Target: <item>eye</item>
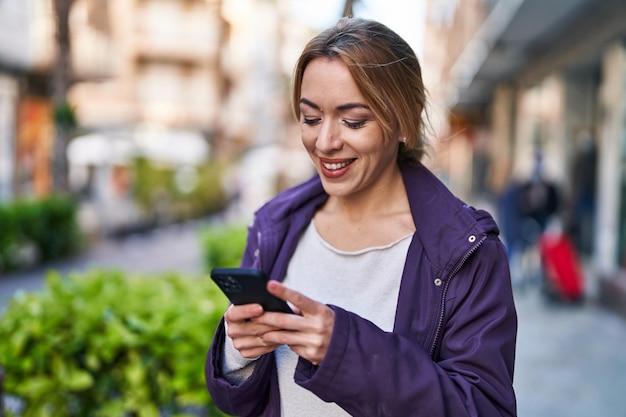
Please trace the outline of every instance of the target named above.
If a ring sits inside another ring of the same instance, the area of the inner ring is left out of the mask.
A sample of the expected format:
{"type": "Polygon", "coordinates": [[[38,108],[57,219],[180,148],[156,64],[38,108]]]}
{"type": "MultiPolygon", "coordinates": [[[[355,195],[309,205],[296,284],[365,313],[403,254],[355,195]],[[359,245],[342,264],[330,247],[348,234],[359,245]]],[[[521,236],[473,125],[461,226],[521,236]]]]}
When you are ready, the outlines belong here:
{"type": "Polygon", "coordinates": [[[314,125],[318,123],[322,119],[318,118],[309,118],[303,117],[303,123],[307,125],[314,125]]]}
{"type": "Polygon", "coordinates": [[[365,125],[366,121],[366,120],[357,121],[355,122],[351,122],[347,120],[344,120],[345,125],[348,127],[352,129],[356,129],[361,128],[365,125]]]}

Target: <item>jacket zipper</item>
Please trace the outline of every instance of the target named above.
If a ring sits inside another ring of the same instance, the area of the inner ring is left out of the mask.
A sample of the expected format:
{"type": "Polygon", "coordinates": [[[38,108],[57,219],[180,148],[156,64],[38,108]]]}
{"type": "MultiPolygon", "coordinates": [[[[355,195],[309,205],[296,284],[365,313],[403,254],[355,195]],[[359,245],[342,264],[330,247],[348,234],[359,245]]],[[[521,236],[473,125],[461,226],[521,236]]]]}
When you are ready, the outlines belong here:
{"type": "Polygon", "coordinates": [[[477,242],[474,245],[465,255],[457,265],[450,275],[450,277],[447,281],[442,293],[441,300],[441,306],[439,318],[434,338],[429,353],[432,358],[439,338],[442,330],[446,307],[445,299],[447,294],[448,288],[452,280],[465,263],[471,256],[483,243],[487,239],[486,235],[483,235],[481,239],[477,242]]]}

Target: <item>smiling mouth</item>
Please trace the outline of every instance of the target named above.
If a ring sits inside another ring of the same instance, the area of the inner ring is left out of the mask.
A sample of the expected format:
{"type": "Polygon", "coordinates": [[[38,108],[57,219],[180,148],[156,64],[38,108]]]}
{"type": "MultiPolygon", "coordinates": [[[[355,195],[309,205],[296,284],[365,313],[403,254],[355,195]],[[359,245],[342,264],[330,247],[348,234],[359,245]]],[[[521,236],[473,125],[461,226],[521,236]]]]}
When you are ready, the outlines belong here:
{"type": "Polygon", "coordinates": [[[346,161],[330,163],[328,162],[322,162],[323,167],[330,171],[336,171],[344,168],[351,164],[355,160],[353,159],[349,160],[346,160],[346,161]]]}

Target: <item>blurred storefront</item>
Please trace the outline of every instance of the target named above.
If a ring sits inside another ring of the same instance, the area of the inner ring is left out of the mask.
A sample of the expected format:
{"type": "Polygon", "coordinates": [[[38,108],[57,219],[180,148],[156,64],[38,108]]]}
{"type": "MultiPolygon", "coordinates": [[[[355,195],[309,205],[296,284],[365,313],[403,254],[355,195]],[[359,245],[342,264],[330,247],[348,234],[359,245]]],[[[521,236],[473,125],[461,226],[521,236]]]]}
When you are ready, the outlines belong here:
{"type": "MultiPolygon", "coordinates": [[[[626,314],[626,291],[615,291],[626,288],[626,116],[626,2],[619,0],[491,0],[448,1],[431,0],[426,59],[430,56],[439,64],[432,76],[434,101],[451,113],[438,146],[448,149],[459,147],[455,142],[471,144],[465,163],[466,171],[451,177],[451,183],[467,195],[487,195],[495,200],[511,180],[530,178],[533,171],[534,155],[539,151],[543,156],[543,174],[558,185],[561,192],[560,218],[563,227],[575,226],[579,251],[592,270],[588,285],[589,295],[626,314]],[[472,181],[454,182],[454,178],[468,178],[472,181]],[[430,36],[433,47],[428,50],[430,36]]],[[[438,163],[445,168],[448,159],[438,163]]]]}
{"type": "Polygon", "coordinates": [[[0,3],[0,200],[8,200],[18,197],[42,196],[50,193],[52,185],[50,169],[51,151],[54,135],[54,127],[49,85],[52,67],[55,59],[55,40],[54,15],[51,0],[7,0],[0,3]]]}
{"type": "Polygon", "coordinates": [[[15,0],[0,2],[0,201],[12,198],[14,193],[15,174],[16,136],[21,83],[19,77],[31,67],[31,54],[29,30],[30,24],[29,14],[30,2],[15,0]]]}
{"type": "Polygon", "coordinates": [[[28,190],[28,195],[41,196],[48,195],[51,191],[50,158],[54,128],[52,118],[51,101],[45,97],[27,96],[21,98],[18,109],[17,128],[17,143],[15,157],[16,164],[15,169],[16,183],[20,185],[21,191],[28,190]]]}

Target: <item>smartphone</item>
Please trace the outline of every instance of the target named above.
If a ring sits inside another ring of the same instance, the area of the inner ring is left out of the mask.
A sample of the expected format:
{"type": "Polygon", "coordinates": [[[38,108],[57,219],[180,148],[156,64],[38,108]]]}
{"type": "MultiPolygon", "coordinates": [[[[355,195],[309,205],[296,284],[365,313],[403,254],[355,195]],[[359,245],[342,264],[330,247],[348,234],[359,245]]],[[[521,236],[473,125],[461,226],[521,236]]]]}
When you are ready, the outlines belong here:
{"type": "Polygon", "coordinates": [[[251,268],[212,268],[210,275],[213,280],[233,304],[238,305],[256,303],[261,305],[265,311],[289,313],[294,313],[287,303],[268,292],[266,286],[268,278],[262,270],[251,268]]]}

